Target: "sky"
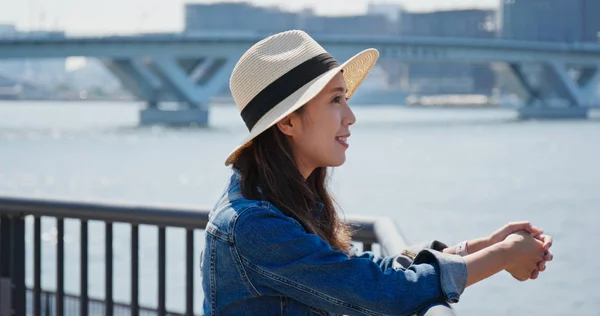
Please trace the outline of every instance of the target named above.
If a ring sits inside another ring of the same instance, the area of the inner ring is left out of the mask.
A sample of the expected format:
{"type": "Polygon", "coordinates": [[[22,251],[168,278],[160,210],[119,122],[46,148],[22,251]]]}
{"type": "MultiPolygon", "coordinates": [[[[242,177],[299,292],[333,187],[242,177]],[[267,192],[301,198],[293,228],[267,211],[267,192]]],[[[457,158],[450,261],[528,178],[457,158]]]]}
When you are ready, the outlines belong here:
{"type": "MultiPolygon", "coordinates": [[[[183,29],[184,17],[184,4],[189,3],[206,3],[223,2],[212,0],[0,0],[0,24],[11,24],[24,31],[35,29],[48,30],[64,30],[70,35],[95,35],[128,34],[144,32],[176,32],[183,29]]],[[[277,6],[283,9],[293,11],[311,7],[318,15],[348,15],[365,13],[369,3],[401,4],[409,11],[426,11],[442,9],[463,8],[496,8],[500,0],[250,0],[253,4],[263,6],[277,6]]],[[[231,0],[227,2],[243,2],[239,0],[231,0]]]]}

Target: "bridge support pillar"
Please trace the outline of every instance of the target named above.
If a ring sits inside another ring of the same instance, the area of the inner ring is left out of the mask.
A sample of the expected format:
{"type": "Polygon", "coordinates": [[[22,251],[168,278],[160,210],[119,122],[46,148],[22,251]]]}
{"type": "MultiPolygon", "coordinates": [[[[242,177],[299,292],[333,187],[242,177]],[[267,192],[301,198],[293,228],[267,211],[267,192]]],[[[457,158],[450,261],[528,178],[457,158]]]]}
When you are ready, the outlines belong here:
{"type": "Polygon", "coordinates": [[[208,109],[202,108],[188,108],[166,109],[162,109],[155,107],[149,107],[140,111],[140,125],[154,125],[177,126],[199,126],[203,127],[208,126],[209,120],[209,113],[208,109]]]}
{"type": "Polygon", "coordinates": [[[101,61],[114,76],[120,81],[124,88],[128,90],[135,96],[140,99],[148,101],[149,106],[155,106],[159,102],[161,85],[160,79],[150,71],[142,60],[127,58],[123,58],[119,59],[102,59],[101,61]]]}
{"type": "Polygon", "coordinates": [[[525,106],[518,109],[519,118],[524,119],[584,119],[588,118],[588,109],[583,107],[569,107],[559,108],[553,107],[525,106]]]}
{"type": "Polygon", "coordinates": [[[511,63],[510,68],[528,95],[526,105],[518,110],[519,117],[523,119],[584,119],[588,117],[588,108],[593,99],[592,92],[599,82],[598,66],[583,68],[578,78],[570,72],[571,68],[565,62],[555,61],[539,63],[538,72],[534,75],[525,72],[523,65],[511,63]]]}
{"type": "Polygon", "coordinates": [[[224,87],[237,59],[230,56],[217,57],[161,55],[141,58],[126,58],[103,61],[109,70],[120,80],[124,87],[131,91],[138,98],[147,101],[147,108],[140,112],[140,125],[175,125],[186,126],[193,125],[204,126],[208,125],[209,103],[224,87]],[[177,102],[177,106],[169,108],[162,106],[166,102],[177,102]]]}

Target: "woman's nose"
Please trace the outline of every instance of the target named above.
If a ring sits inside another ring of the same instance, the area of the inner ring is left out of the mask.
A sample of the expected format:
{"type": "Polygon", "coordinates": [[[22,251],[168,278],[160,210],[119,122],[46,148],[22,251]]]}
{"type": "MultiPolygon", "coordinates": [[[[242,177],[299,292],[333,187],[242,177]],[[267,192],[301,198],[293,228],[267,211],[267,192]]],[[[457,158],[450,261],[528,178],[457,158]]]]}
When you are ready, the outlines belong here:
{"type": "Polygon", "coordinates": [[[353,112],[348,105],[347,107],[346,105],[346,110],[344,114],[343,120],[342,122],[344,126],[349,126],[355,124],[356,120],[356,118],[353,112]]]}

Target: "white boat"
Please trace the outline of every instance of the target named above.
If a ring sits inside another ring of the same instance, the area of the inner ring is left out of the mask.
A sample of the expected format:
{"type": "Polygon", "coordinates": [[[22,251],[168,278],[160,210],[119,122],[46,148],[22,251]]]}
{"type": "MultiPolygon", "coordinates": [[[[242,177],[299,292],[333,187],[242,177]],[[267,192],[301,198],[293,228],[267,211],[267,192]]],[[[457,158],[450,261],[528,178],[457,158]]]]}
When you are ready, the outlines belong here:
{"type": "Polygon", "coordinates": [[[15,100],[20,97],[23,90],[22,86],[16,82],[7,78],[0,76],[0,99],[5,100],[15,100]]]}

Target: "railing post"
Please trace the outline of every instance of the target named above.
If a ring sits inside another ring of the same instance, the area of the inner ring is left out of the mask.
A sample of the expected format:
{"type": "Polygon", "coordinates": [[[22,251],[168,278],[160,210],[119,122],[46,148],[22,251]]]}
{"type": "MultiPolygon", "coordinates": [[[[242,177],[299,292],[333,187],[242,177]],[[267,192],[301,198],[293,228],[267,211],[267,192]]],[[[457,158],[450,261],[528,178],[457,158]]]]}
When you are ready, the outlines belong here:
{"type": "Polygon", "coordinates": [[[106,306],[105,315],[108,316],[114,316],[113,287],[113,224],[110,222],[106,222],[105,225],[105,302],[106,306]]]}
{"type": "Polygon", "coordinates": [[[4,216],[0,218],[0,316],[26,315],[26,299],[25,276],[25,223],[23,217],[11,218],[4,216]]]}
{"type": "Polygon", "coordinates": [[[166,230],[164,226],[159,226],[158,231],[158,310],[157,312],[159,316],[166,316],[166,230]]]}
{"type": "Polygon", "coordinates": [[[136,224],[132,224],[131,229],[131,316],[139,316],[139,226],[136,224]]]}
{"type": "Polygon", "coordinates": [[[57,316],[64,316],[64,219],[58,217],[56,221],[57,229],[57,251],[56,274],[56,282],[57,286],[56,293],[56,307],[55,311],[57,316]]]}
{"type": "Polygon", "coordinates": [[[41,217],[35,215],[34,222],[34,253],[33,257],[34,263],[34,280],[33,303],[33,312],[34,316],[41,316],[41,276],[41,250],[42,246],[41,241],[41,217]]]}
{"type": "Polygon", "coordinates": [[[363,243],[363,251],[372,251],[372,244],[370,243],[363,243]]]}
{"type": "Polygon", "coordinates": [[[23,217],[20,217],[13,220],[13,255],[11,265],[11,273],[13,277],[13,306],[15,315],[26,315],[26,298],[25,275],[25,221],[23,217]]]}
{"type": "Polygon", "coordinates": [[[88,263],[88,220],[82,220],[80,226],[80,234],[81,238],[80,243],[80,305],[80,315],[88,315],[89,310],[88,287],[88,270],[89,272],[88,263]]]}
{"type": "Polygon", "coordinates": [[[187,229],[186,232],[186,309],[185,316],[194,316],[194,271],[195,270],[194,263],[194,229],[187,229]]]}
{"type": "Polygon", "coordinates": [[[49,292],[45,292],[45,316],[50,316],[51,314],[51,296],[49,292]]]}
{"type": "Polygon", "coordinates": [[[11,240],[11,226],[12,220],[6,216],[0,216],[0,316],[10,316],[12,313],[12,282],[10,272],[10,268],[11,254],[10,250],[11,240]]]}

